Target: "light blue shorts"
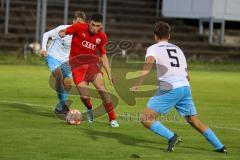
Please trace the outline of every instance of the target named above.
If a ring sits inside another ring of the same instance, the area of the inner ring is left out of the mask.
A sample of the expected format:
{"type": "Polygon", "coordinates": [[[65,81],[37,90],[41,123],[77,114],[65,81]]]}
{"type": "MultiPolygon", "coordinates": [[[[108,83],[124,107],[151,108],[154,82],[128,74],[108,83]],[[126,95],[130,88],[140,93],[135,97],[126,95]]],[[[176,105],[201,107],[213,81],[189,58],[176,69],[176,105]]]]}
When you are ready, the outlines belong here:
{"type": "Polygon", "coordinates": [[[197,114],[195,106],[192,99],[191,90],[189,86],[186,86],[178,88],[171,90],[158,90],[154,96],[149,100],[147,104],[148,108],[149,108],[161,114],[167,114],[171,109],[175,107],[178,112],[181,116],[190,116],[195,115],[197,114]]]}
{"type": "Polygon", "coordinates": [[[45,59],[46,63],[47,63],[48,67],[52,74],[57,68],[60,68],[63,76],[65,78],[67,77],[72,78],[72,75],[70,67],[68,63],[68,62],[63,63],[52,57],[51,56],[47,56],[45,59]]]}

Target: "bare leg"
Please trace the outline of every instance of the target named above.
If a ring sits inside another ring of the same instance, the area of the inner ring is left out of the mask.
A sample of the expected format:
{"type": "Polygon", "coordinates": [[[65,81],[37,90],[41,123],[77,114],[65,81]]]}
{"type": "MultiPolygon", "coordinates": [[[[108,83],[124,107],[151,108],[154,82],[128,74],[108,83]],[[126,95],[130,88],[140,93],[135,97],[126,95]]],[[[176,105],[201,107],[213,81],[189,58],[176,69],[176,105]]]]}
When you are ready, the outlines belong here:
{"type": "Polygon", "coordinates": [[[103,102],[105,103],[109,103],[111,102],[111,98],[110,95],[109,95],[107,90],[106,90],[104,81],[103,77],[101,73],[98,73],[96,76],[95,81],[94,79],[93,84],[98,91],[100,95],[103,102]]]}
{"type": "MultiPolygon", "coordinates": [[[[108,113],[109,119],[110,122],[114,120],[115,120],[115,113],[113,104],[111,100],[111,98],[107,90],[106,90],[104,81],[103,77],[101,73],[98,73],[96,76],[95,81],[94,79],[93,84],[98,91],[100,95],[103,102],[103,104],[107,113],[108,113]]],[[[118,127],[118,124],[117,125],[118,127]]]]}
{"type": "Polygon", "coordinates": [[[194,115],[192,116],[187,116],[185,117],[188,123],[202,134],[203,134],[204,137],[215,147],[216,151],[223,153],[226,153],[227,151],[223,144],[220,141],[215,134],[207,125],[203,124],[197,116],[198,115],[194,115]]]}
{"type": "Polygon", "coordinates": [[[82,82],[81,82],[77,85],[77,89],[80,96],[80,98],[81,100],[88,109],[92,109],[92,104],[90,99],[89,92],[87,86],[88,88],[88,83],[84,81],[82,82]]]}
{"type": "Polygon", "coordinates": [[[146,108],[140,118],[141,118],[141,123],[147,128],[151,130],[157,134],[164,137],[169,140],[170,139],[174,136],[174,133],[167,128],[159,121],[157,121],[157,116],[158,118],[159,113],[158,113],[153,110],[149,108],[146,108]]]}
{"type": "Polygon", "coordinates": [[[145,126],[145,127],[150,129],[152,125],[156,120],[156,119],[159,114],[151,109],[147,108],[143,111],[143,113],[140,118],[140,120],[143,126],[145,126]]]}
{"type": "Polygon", "coordinates": [[[153,110],[149,108],[146,108],[143,113],[141,117],[141,122],[144,126],[152,131],[157,134],[167,139],[168,141],[167,151],[172,152],[174,148],[174,145],[181,142],[181,138],[179,137],[170,130],[164,126],[161,122],[156,120],[159,113],[158,113],[153,110]]]}
{"type": "Polygon", "coordinates": [[[56,105],[55,109],[55,113],[66,114],[69,110],[70,109],[66,106],[66,102],[67,96],[65,92],[64,85],[64,79],[60,68],[57,68],[53,73],[54,78],[55,76],[55,90],[56,90],[59,101],[60,102],[56,105]]]}
{"type": "Polygon", "coordinates": [[[190,125],[198,131],[203,134],[209,127],[201,122],[197,115],[192,115],[194,116],[186,116],[185,118],[190,125]]]}
{"type": "Polygon", "coordinates": [[[60,93],[62,91],[63,85],[63,76],[60,68],[58,68],[53,72],[53,76],[54,76],[56,81],[55,82],[55,88],[58,93],[60,93]]]}
{"type": "Polygon", "coordinates": [[[71,86],[73,83],[72,84],[72,79],[68,77],[67,77],[65,78],[64,79],[64,87],[66,91],[70,91],[71,90],[71,86]]]}
{"type": "Polygon", "coordinates": [[[91,122],[89,123],[93,122],[93,116],[94,118],[93,113],[91,99],[90,100],[89,92],[87,86],[88,88],[88,83],[84,81],[82,82],[77,85],[77,89],[79,93],[80,97],[81,100],[87,109],[87,118],[88,122],[91,122]]]}

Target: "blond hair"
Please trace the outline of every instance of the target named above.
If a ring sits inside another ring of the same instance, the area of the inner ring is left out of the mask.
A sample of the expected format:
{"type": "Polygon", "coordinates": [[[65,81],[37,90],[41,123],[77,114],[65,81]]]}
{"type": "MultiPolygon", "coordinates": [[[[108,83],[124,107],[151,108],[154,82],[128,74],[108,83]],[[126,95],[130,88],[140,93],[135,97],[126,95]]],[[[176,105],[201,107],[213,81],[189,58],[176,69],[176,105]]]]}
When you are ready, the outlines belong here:
{"type": "Polygon", "coordinates": [[[74,14],[74,21],[78,22],[79,23],[87,21],[86,20],[86,16],[85,12],[81,11],[76,11],[74,14]]]}

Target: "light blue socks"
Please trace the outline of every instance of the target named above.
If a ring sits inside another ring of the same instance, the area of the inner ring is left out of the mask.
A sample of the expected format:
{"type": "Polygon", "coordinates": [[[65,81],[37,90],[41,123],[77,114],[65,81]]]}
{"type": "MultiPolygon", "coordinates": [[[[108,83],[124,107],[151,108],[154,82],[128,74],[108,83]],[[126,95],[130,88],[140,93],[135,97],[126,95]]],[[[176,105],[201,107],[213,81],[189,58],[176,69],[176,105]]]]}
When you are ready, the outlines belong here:
{"type": "MultiPolygon", "coordinates": [[[[174,136],[174,133],[167,128],[159,121],[155,121],[151,126],[150,129],[155,133],[163,137],[164,137],[169,140],[170,139],[174,136]]],[[[216,150],[220,149],[224,146],[217,137],[214,133],[209,127],[203,134],[206,139],[214,146],[216,150]]]]}
{"type": "Polygon", "coordinates": [[[57,96],[59,100],[59,102],[57,106],[57,109],[61,111],[63,106],[66,105],[66,101],[67,101],[69,96],[69,92],[63,89],[61,89],[61,90],[57,92],[57,96]]]}
{"type": "Polygon", "coordinates": [[[209,127],[203,134],[206,139],[216,148],[214,149],[220,149],[224,146],[217,137],[214,133],[209,127]]]}
{"type": "Polygon", "coordinates": [[[155,121],[151,126],[150,129],[155,133],[169,140],[170,139],[174,136],[174,133],[167,128],[159,121],[155,121]]]}

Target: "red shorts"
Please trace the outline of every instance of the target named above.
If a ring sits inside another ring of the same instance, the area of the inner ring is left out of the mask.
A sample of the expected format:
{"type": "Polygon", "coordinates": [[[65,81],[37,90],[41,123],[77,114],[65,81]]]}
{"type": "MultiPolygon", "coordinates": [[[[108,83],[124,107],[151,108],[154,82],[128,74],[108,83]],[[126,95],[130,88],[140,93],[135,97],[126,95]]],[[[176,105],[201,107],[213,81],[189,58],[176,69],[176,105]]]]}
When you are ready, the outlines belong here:
{"type": "Polygon", "coordinates": [[[80,84],[79,83],[84,81],[90,83],[88,82],[93,82],[95,80],[96,76],[98,73],[102,73],[101,70],[101,65],[102,67],[101,63],[97,63],[95,64],[85,64],[78,67],[72,70],[73,80],[75,84],[76,85],[80,84]]]}

